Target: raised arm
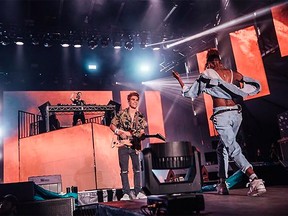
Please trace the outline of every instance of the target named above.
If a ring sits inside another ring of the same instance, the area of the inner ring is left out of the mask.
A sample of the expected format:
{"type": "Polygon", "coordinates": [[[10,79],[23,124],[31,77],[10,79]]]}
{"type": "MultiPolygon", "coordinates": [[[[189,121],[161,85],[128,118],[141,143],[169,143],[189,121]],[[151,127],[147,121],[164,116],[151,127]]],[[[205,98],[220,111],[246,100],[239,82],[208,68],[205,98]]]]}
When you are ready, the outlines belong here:
{"type": "Polygon", "coordinates": [[[70,99],[73,103],[74,101],[74,92],[73,92],[70,97],[70,99]]]}
{"type": "Polygon", "coordinates": [[[178,81],[182,89],[184,86],[184,82],[183,84],[182,78],[181,78],[179,73],[175,71],[172,71],[172,74],[174,78],[178,81]]]}

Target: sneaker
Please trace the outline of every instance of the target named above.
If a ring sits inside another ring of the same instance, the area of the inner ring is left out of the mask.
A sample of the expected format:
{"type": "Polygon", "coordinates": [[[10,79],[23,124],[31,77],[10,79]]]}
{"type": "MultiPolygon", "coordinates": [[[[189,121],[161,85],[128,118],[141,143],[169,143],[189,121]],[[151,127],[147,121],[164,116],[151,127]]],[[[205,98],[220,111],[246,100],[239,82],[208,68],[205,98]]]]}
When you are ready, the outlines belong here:
{"type": "Polygon", "coordinates": [[[120,200],[122,201],[127,200],[131,200],[129,195],[128,194],[124,194],[122,198],[120,200]]]}
{"type": "Polygon", "coordinates": [[[144,193],[140,192],[139,192],[136,197],[136,199],[146,199],[147,197],[144,193]]]}
{"type": "Polygon", "coordinates": [[[254,179],[253,181],[249,180],[249,184],[248,182],[246,186],[247,188],[249,185],[249,190],[247,194],[249,196],[259,196],[267,191],[266,190],[266,189],[264,185],[264,181],[261,179],[254,179]]]}
{"type": "Polygon", "coordinates": [[[225,182],[221,182],[223,183],[220,183],[216,186],[217,192],[219,195],[229,195],[229,191],[227,185],[227,183],[225,182]]]}

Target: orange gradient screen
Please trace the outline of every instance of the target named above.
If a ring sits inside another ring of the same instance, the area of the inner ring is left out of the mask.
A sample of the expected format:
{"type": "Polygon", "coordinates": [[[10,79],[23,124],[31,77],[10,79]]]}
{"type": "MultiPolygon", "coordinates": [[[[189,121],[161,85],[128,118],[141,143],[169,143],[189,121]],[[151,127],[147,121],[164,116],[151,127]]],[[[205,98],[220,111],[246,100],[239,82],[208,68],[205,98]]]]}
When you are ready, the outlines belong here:
{"type": "Polygon", "coordinates": [[[283,57],[288,55],[288,4],[286,3],[287,4],[277,6],[272,8],[271,11],[273,17],[274,27],[275,25],[275,30],[279,46],[282,58],[283,57]]]}

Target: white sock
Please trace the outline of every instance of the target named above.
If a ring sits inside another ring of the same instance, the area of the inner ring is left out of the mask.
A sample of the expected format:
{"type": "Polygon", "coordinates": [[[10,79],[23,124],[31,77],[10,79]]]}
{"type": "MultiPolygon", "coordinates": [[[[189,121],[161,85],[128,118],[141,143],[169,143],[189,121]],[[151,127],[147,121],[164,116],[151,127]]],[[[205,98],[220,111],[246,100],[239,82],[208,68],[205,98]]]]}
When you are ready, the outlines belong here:
{"type": "Polygon", "coordinates": [[[257,175],[254,173],[249,176],[249,180],[252,181],[255,179],[258,179],[257,175]]]}

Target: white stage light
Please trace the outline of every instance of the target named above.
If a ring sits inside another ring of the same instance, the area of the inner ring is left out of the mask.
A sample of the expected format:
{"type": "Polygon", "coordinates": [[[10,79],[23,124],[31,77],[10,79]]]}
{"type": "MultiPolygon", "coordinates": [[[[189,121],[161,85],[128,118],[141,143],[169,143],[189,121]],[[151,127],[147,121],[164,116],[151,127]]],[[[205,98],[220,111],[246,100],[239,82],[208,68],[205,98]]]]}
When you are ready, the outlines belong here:
{"type": "Polygon", "coordinates": [[[149,72],[150,70],[150,66],[146,64],[142,64],[141,66],[140,64],[140,71],[143,72],[149,72]]]}
{"type": "Polygon", "coordinates": [[[88,69],[91,70],[96,70],[97,68],[97,66],[93,64],[93,66],[91,63],[89,66],[88,64],[88,69]]]}

